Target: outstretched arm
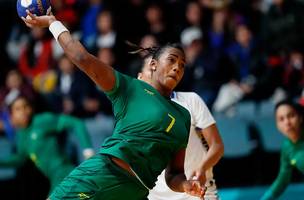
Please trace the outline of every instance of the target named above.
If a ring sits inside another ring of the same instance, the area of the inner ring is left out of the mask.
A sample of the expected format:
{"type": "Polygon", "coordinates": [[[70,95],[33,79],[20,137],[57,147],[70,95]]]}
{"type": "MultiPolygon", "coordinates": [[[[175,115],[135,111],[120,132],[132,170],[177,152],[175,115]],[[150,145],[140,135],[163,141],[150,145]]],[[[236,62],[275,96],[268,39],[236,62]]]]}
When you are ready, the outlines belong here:
{"type": "Polygon", "coordinates": [[[107,65],[88,52],[78,40],[74,39],[65,27],[58,21],[56,19],[53,15],[35,16],[29,12],[28,13],[29,17],[27,19],[23,18],[24,21],[28,27],[38,27],[42,28],[49,27],[53,34],[55,38],[63,49],[68,58],[80,69],[84,72],[104,91],[109,91],[114,88],[115,80],[115,76],[114,71],[112,67],[107,65]]]}
{"type": "Polygon", "coordinates": [[[270,200],[278,198],[284,191],[288,185],[291,179],[292,171],[292,167],[289,163],[289,162],[288,158],[284,155],[284,150],[282,150],[281,157],[280,170],[278,175],[274,182],[273,182],[271,186],[266,192],[261,199],[264,200],[270,200]]]}

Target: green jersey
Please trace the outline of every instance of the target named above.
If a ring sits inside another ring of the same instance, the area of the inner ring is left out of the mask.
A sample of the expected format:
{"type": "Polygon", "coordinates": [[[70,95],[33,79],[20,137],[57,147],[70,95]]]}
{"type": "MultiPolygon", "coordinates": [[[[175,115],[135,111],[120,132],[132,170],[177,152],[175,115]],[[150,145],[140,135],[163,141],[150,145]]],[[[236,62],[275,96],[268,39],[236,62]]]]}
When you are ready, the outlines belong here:
{"type": "MultiPolygon", "coordinates": [[[[76,133],[82,146],[85,148],[91,148],[90,138],[85,127],[84,123],[78,119],[70,116],[64,115],[56,115],[49,113],[44,113],[42,114],[38,114],[33,117],[31,124],[27,128],[18,130],[16,135],[17,139],[17,154],[10,156],[8,159],[0,161],[0,166],[5,167],[9,167],[21,165],[25,159],[30,158],[35,164],[37,168],[41,170],[43,174],[51,180],[57,176],[60,172],[66,165],[71,166],[69,159],[59,150],[57,138],[54,134],[58,134],[64,130],[73,129],[76,133]]],[[[65,172],[62,178],[67,175],[65,172]]],[[[69,167],[70,170],[74,168],[69,167]]]]}
{"type": "Polygon", "coordinates": [[[280,168],[279,173],[276,179],[269,190],[266,192],[262,199],[267,200],[274,199],[278,197],[285,189],[290,181],[292,173],[292,169],[295,168],[302,172],[304,175],[304,138],[303,136],[300,140],[295,143],[294,143],[288,139],[285,140],[282,147],[281,153],[280,164],[280,168]]]}
{"type": "Polygon", "coordinates": [[[111,91],[106,93],[108,97],[111,101],[113,106],[113,110],[116,121],[113,135],[105,141],[99,153],[115,156],[127,162],[143,184],[149,188],[153,188],[158,176],[177,152],[186,147],[190,126],[190,114],[185,108],[167,98],[163,97],[157,90],[148,84],[140,80],[135,79],[115,71],[116,80],[114,88],[111,91]]]}

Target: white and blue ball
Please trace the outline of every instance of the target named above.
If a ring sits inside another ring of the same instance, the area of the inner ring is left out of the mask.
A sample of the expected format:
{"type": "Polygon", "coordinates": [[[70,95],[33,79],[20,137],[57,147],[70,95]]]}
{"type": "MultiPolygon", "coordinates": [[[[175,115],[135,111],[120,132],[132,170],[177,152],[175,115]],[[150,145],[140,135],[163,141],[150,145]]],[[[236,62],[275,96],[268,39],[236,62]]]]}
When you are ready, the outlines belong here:
{"type": "Polygon", "coordinates": [[[48,10],[50,7],[50,0],[17,0],[17,6],[16,4],[17,10],[17,14],[18,12],[19,17],[27,17],[26,9],[27,10],[28,10],[33,14],[38,16],[45,15],[46,15],[48,10]]]}

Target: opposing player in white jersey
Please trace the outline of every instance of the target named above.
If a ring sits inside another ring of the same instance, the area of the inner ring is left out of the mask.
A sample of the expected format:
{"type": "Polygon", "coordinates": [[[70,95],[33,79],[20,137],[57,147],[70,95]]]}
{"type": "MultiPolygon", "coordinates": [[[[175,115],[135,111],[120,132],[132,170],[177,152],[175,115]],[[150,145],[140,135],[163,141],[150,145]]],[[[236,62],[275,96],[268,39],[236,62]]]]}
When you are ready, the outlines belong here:
{"type": "MultiPolygon", "coordinates": [[[[215,182],[213,175],[212,168],[219,160],[222,156],[224,151],[224,147],[213,117],[202,99],[194,92],[173,92],[171,96],[172,100],[175,101],[188,109],[191,115],[191,126],[184,164],[186,179],[191,179],[196,175],[192,173],[199,167],[204,166],[205,170],[206,181],[205,185],[206,189],[204,197],[205,200],[217,200],[219,199],[215,182]]],[[[150,192],[148,196],[149,200],[198,200],[198,197],[194,197],[184,193],[178,193],[171,190],[167,185],[165,179],[165,171],[159,176],[155,187],[150,192]]],[[[150,77],[154,70],[149,68],[149,62],[151,61],[151,57],[147,56],[144,61],[144,65],[141,72],[138,74],[138,78],[146,82],[149,82],[150,77]]]]}

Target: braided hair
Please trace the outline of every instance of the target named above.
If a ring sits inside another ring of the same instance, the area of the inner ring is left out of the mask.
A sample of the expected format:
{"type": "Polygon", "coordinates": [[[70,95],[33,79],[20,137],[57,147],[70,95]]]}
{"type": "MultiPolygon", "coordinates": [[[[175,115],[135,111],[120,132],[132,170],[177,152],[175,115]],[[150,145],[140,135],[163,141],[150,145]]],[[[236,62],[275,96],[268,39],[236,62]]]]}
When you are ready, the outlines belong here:
{"type": "Polygon", "coordinates": [[[143,60],[144,59],[148,57],[152,56],[152,59],[156,59],[158,60],[161,54],[168,48],[174,48],[178,49],[184,54],[185,54],[183,49],[181,45],[177,43],[167,43],[167,44],[162,46],[152,47],[145,48],[137,45],[128,41],[126,41],[127,45],[128,45],[136,50],[134,50],[129,52],[131,54],[138,54],[142,52],[144,52],[143,60]]]}

